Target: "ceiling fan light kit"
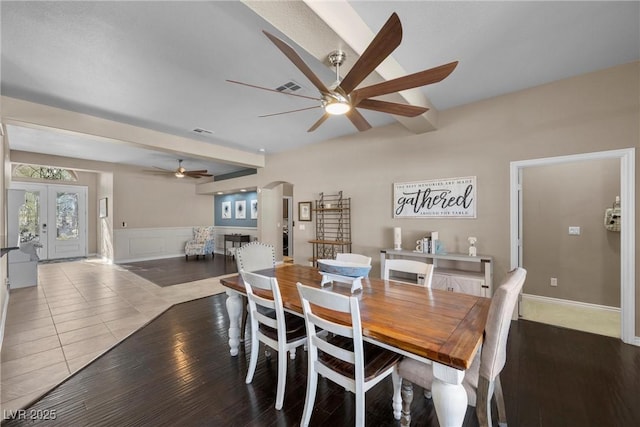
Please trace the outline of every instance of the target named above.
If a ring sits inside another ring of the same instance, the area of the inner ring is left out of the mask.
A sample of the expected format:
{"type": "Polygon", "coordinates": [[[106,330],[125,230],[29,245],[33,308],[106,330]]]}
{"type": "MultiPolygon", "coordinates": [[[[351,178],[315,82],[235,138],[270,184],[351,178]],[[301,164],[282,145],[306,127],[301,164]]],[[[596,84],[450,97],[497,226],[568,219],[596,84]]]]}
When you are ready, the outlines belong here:
{"type": "Polygon", "coordinates": [[[157,167],[153,167],[158,170],[148,171],[155,174],[172,175],[178,178],[190,177],[191,178],[212,177],[213,175],[209,174],[207,170],[189,170],[185,169],[182,165],[183,160],[179,158],[178,163],[178,168],[175,170],[169,170],[157,167]]]}
{"type": "Polygon", "coordinates": [[[337,93],[323,95],[322,101],[322,105],[326,113],[333,115],[341,115],[345,114],[351,110],[351,104],[347,98],[337,93]]]}
{"type": "MultiPolygon", "coordinates": [[[[325,113],[308,129],[308,133],[314,131],[332,115],[345,115],[359,131],[366,131],[372,127],[357,109],[359,108],[407,117],[415,117],[426,112],[428,108],[424,107],[372,99],[381,96],[440,82],[453,72],[457,65],[457,61],[437,67],[362,88],[356,88],[370,74],[399,46],[402,39],[402,27],[398,15],[394,12],[342,80],[339,71],[346,58],[346,54],[341,49],[330,53],[328,57],[329,63],[336,68],[336,82],[328,88],[313,72],[291,46],[277,37],[263,30],[265,35],[305,76],[319,91],[320,97],[316,98],[288,93],[285,94],[319,101],[325,113]]],[[[230,80],[226,81],[278,93],[283,93],[276,90],[230,80]]],[[[284,112],[259,116],[266,117],[317,108],[311,107],[284,112]]]]}

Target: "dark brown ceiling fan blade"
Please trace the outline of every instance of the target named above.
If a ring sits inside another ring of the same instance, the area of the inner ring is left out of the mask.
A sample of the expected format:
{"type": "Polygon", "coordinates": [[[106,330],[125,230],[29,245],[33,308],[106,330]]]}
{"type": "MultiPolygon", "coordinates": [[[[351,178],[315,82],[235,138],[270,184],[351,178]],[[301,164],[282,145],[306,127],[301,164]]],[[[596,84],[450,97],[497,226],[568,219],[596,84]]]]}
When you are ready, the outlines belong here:
{"type": "Polygon", "coordinates": [[[209,177],[213,176],[212,174],[200,173],[195,174],[193,173],[185,172],[184,175],[189,177],[196,178],[205,177],[209,177]]]}
{"type": "Polygon", "coordinates": [[[420,115],[429,110],[428,108],[424,107],[410,105],[370,99],[364,99],[358,103],[358,108],[362,108],[391,114],[409,117],[415,117],[420,115]]]}
{"type": "Polygon", "coordinates": [[[236,84],[250,87],[263,90],[277,93],[282,94],[298,97],[319,101],[321,100],[320,98],[303,95],[296,94],[292,93],[279,91],[277,90],[259,86],[241,82],[227,79],[226,81],[232,83],[236,84]]]}
{"type": "Polygon", "coordinates": [[[142,172],[157,175],[170,175],[175,173],[174,171],[156,170],[142,170],[142,172]]]}
{"type": "Polygon", "coordinates": [[[364,117],[361,113],[354,108],[353,107],[350,111],[345,114],[347,117],[354,125],[359,131],[366,131],[372,127],[364,117]]]}
{"type": "Polygon", "coordinates": [[[354,90],[378,65],[398,47],[402,39],[402,26],[396,13],[394,12],[345,77],[340,83],[340,87],[348,94],[354,90]]]}
{"type": "Polygon", "coordinates": [[[185,171],[182,173],[189,174],[205,174],[209,171],[205,170],[188,170],[190,171],[185,171]]]}
{"type": "Polygon", "coordinates": [[[291,113],[313,109],[319,108],[321,107],[320,105],[316,105],[316,106],[299,109],[282,112],[269,114],[257,116],[262,118],[264,117],[268,117],[273,116],[286,114],[291,113]]]}
{"type": "Polygon", "coordinates": [[[320,119],[313,124],[307,131],[307,132],[311,132],[316,130],[320,125],[330,117],[330,114],[329,114],[325,112],[320,118],[320,119]]]}
{"type": "Polygon", "coordinates": [[[309,80],[321,93],[327,93],[329,91],[324,84],[312,71],[295,51],[294,49],[285,42],[273,35],[263,30],[263,32],[289,59],[309,80]]]}
{"type": "Polygon", "coordinates": [[[173,173],[176,171],[172,170],[166,169],[154,166],[151,167],[158,170],[152,172],[160,172],[173,173]]]}
{"type": "Polygon", "coordinates": [[[352,100],[356,99],[356,106],[358,100],[374,97],[427,85],[441,81],[451,74],[458,64],[458,60],[450,63],[430,69],[366,87],[353,91],[352,96],[352,100]]]}

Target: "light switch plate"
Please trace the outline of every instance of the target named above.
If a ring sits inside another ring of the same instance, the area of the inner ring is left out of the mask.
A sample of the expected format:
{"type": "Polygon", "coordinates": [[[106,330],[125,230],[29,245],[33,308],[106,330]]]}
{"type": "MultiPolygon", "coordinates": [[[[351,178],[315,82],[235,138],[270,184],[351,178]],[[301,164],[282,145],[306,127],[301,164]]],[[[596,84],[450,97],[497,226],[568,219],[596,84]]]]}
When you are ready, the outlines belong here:
{"type": "Polygon", "coordinates": [[[568,230],[569,235],[579,235],[581,234],[581,230],[579,226],[570,226],[568,230]]]}

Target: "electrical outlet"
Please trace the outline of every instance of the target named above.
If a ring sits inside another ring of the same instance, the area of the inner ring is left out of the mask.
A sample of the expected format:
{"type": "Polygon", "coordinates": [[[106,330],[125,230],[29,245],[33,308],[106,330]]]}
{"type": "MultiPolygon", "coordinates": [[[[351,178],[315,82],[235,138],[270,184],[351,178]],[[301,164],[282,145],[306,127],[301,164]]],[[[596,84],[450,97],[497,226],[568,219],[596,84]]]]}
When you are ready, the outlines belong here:
{"type": "Polygon", "coordinates": [[[571,235],[580,235],[581,233],[581,228],[578,226],[570,226],[568,229],[568,234],[571,235]]]}
{"type": "Polygon", "coordinates": [[[550,286],[555,287],[559,286],[558,285],[558,281],[557,278],[553,277],[550,280],[550,286]]]}

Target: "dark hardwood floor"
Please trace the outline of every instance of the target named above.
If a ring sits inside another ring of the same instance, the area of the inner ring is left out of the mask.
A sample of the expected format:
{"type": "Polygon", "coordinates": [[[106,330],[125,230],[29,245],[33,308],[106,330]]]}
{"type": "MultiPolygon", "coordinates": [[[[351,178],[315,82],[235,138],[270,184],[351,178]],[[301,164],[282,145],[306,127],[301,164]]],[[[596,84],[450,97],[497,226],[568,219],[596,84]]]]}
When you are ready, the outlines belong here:
{"type": "MultiPolygon", "coordinates": [[[[2,425],[118,426],[298,426],[304,403],[306,380],[306,354],[300,349],[296,359],[289,362],[284,408],[280,412],[274,409],[277,374],[277,359],[266,360],[262,350],[253,383],[247,386],[244,382],[249,358],[249,343],[242,347],[238,357],[230,357],[228,349],[228,321],[225,308],[226,294],[221,294],[175,306],[31,405],[23,416],[51,415],[55,410],[55,420],[7,420],[2,425]]],[[[508,361],[502,376],[509,425],[513,427],[556,426],[639,426],[640,420],[640,348],[623,344],[619,340],[520,320],[512,325],[508,349],[508,361]]],[[[317,426],[352,426],[354,422],[354,397],[328,380],[321,379],[311,424],[317,426]]],[[[388,378],[366,394],[368,426],[397,426],[391,411],[392,381],[388,378]]],[[[438,426],[432,402],[423,398],[421,389],[415,386],[412,413],[414,426],[438,426]]],[[[468,408],[464,427],[474,427],[478,425],[472,408],[468,408]]]]}
{"type": "Polygon", "coordinates": [[[203,258],[202,256],[197,259],[193,255],[187,260],[184,256],[180,257],[136,262],[120,264],[121,267],[152,282],[157,285],[163,287],[220,276],[237,272],[236,262],[233,257],[217,254],[212,258],[210,254],[203,258]]]}

